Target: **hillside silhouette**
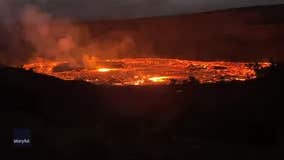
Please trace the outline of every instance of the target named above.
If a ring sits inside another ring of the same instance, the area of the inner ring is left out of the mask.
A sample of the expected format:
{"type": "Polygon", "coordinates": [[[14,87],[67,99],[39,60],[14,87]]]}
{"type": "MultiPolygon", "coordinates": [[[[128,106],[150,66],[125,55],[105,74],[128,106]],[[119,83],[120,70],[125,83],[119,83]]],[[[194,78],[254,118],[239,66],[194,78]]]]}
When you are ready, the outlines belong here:
{"type": "Polygon", "coordinates": [[[223,159],[245,158],[248,156],[261,159],[265,155],[273,154],[280,157],[283,146],[282,103],[283,79],[283,64],[270,69],[266,76],[257,79],[244,82],[236,82],[209,84],[192,84],[161,86],[130,86],[126,87],[112,86],[98,86],[78,81],[66,81],[17,68],[1,67],[0,71],[1,105],[1,125],[8,138],[12,128],[30,128],[33,133],[33,147],[22,150],[12,147],[7,137],[4,142],[14,151],[20,151],[16,156],[28,155],[35,159],[42,154],[48,154],[46,158],[75,159],[82,156],[92,156],[113,159],[123,159],[127,158],[140,159],[155,157],[162,159],[169,157],[174,159],[193,158],[204,159],[212,157],[223,159]],[[235,153],[239,156],[234,157],[235,153]]]}
{"type": "Polygon", "coordinates": [[[95,85],[81,81],[66,81],[20,68],[7,67],[7,64],[25,64],[32,56],[33,48],[25,41],[19,37],[21,29],[19,25],[8,28],[0,23],[0,37],[5,37],[0,40],[0,63],[6,63],[0,66],[0,102],[1,146],[4,150],[2,154],[6,154],[12,159],[69,159],[80,159],[90,157],[94,159],[159,159],[275,159],[283,156],[284,143],[283,112],[283,82],[284,78],[283,49],[284,36],[283,27],[284,23],[283,4],[274,6],[254,7],[188,15],[153,17],[138,19],[105,21],[87,22],[74,22],[74,24],[90,29],[92,39],[101,42],[103,47],[107,47],[118,41],[125,40],[122,46],[127,52],[117,52],[114,57],[158,57],[181,58],[193,60],[215,60],[248,61],[256,62],[264,58],[270,58],[280,63],[266,71],[258,71],[259,78],[242,82],[223,82],[212,84],[199,84],[193,76],[189,79],[193,82],[179,85],[153,86],[123,86],[95,85]],[[32,130],[32,148],[17,148],[12,145],[13,128],[27,128],[32,130]]]}

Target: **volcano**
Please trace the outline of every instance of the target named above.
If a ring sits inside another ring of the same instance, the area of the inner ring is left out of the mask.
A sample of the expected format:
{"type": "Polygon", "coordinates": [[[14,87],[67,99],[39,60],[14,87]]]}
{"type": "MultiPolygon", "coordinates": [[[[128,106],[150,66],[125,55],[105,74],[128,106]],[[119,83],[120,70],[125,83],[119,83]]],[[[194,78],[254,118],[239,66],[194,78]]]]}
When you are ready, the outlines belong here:
{"type": "Polygon", "coordinates": [[[28,159],[40,159],[44,156],[48,159],[79,159],[90,157],[97,159],[123,160],[130,159],[142,160],[149,159],[248,159],[262,159],[268,156],[272,160],[283,155],[284,136],[283,117],[283,83],[284,79],[283,48],[284,37],[283,30],[283,14],[284,5],[278,6],[249,8],[199,14],[125,20],[90,22],[78,22],[80,26],[86,26],[91,30],[85,34],[76,23],[62,23],[51,18],[46,14],[40,15],[29,12],[25,28],[21,30],[0,30],[1,37],[9,37],[0,39],[0,116],[3,133],[7,135],[5,148],[11,146],[13,129],[24,129],[30,131],[32,145],[28,148],[18,148],[12,145],[12,152],[7,152],[9,156],[15,156],[15,159],[23,159],[25,153],[30,155],[28,159]],[[15,150],[24,154],[14,154],[15,150]]]}

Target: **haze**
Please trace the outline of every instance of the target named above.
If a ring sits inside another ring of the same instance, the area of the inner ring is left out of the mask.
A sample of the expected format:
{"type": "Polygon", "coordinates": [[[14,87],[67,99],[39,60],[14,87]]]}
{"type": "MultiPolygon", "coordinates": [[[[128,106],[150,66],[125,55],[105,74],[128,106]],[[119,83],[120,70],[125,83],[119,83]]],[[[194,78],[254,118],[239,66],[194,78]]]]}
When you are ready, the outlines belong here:
{"type": "Polygon", "coordinates": [[[249,0],[203,0],[137,0],[106,0],[102,1],[96,0],[0,0],[0,13],[4,18],[8,15],[16,14],[21,8],[27,4],[33,4],[38,6],[42,9],[56,16],[70,17],[74,19],[86,20],[109,19],[123,19],[127,18],[148,17],[166,15],[187,14],[196,12],[200,12],[217,10],[231,8],[235,8],[251,6],[264,5],[279,4],[284,3],[284,0],[249,0]]]}

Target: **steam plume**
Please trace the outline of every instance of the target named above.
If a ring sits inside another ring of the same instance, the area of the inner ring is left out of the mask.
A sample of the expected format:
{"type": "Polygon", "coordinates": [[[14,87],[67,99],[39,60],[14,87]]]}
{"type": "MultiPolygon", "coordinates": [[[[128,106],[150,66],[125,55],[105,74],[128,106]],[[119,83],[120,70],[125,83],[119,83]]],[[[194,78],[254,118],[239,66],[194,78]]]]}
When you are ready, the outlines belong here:
{"type": "MultiPolygon", "coordinates": [[[[31,5],[26,5],[21,11],[19,15],[15,18],[19,28],[11,30],[11,33],[4,32],[0,34],[8,34],[5,36],[10,38],[7,42],[1,42],[8,46],[4,50],[0,50],[1,63],[14,64],[25,63],[29,61],[34,61],[35,59],[52,60],[64,60],[78,64],[89,65],[97,58],[107,58],[111,57],[114,58],[118,56],[122,53],[129,52],[135,47],[135,42],[131,37],[116,33],[109,33],[96,37],[92,37],[87,27],[84,27],[74,23],[68,19],[58,18],[41,11],[38,7],[31,5]]],[[[12,17],[5,16],[6,20],[12,17]]],[[[11,26],[15,26],[10,24],[9,24],[11,26]]]]}

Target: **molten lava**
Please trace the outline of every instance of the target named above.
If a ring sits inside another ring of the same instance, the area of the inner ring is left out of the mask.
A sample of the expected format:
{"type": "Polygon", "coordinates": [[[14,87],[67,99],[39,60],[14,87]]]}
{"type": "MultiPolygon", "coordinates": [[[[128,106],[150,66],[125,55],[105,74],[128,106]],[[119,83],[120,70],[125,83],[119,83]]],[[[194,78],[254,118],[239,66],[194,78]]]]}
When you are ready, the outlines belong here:
{"type": "Polygon", "coordinates": [[[116,69],[108,68],[98,68],[97,71],[100,72],[108,72],[116,69]]]}
{"type": "MultiPolygon", "coordinates": [[[[174,59],[148,58],[135,58],[131,59],[119,59],[103,60],[97,61],[94,68],[83,67],[79,65],[73,65],[67,62],[37,62],[25,65],[22,67],[28,70],[32,69],[35,72],[53,76],[65,80],[81,80],[96,84],[123,85],[147,85],[168,84],[172,82],[179,83],[183,83],[192,80],[192,77],[201,83],[213,83],[221,81],[243,81],[256,78],[255,70],[251,66],[252,63],[215,61],[213,62],[194,61],[174,59]]],[[[258,63],[258,67],[263,68],[269,67],[271,64],[267,62],[258,63]]]]}

